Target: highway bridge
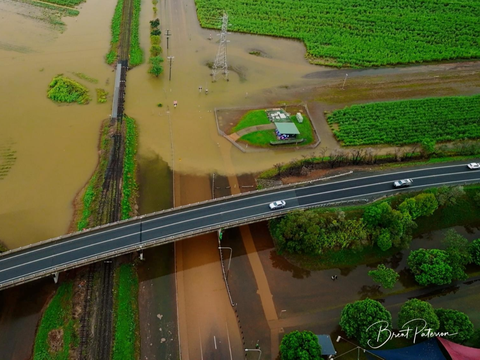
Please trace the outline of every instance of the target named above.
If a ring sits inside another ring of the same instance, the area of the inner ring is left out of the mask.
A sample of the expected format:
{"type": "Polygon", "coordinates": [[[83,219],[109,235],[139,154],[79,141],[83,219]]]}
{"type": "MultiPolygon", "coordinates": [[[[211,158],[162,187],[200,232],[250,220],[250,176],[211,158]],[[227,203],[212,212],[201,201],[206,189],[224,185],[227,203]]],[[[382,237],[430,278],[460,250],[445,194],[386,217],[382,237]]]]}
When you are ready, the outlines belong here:
{"type": "Polygon", "coordinates": [[[6,288],[63,271],[124,254],[206,233],[215,232],[222,228],[234,227],[277,217],[295,209],[304,209],[319,206],[329,206],[361,199],[366,202],[385,195],[390,195],[405,190],[394,189],[392,185],[393,181],[406,178],[413,178],[413,184],[408,190],[415,190],[444,185],[459,185],[480,182],[480,171],[467,170],[466,163],[438,165],[420,168],[399,169],[379,174],[354,173],[350,175],[315,183],[284,186],[271,190],[264,190],[226,197],[146,215],[53,239],[7,252],[0,256],[0,289],[6,288]],[[268,204],[276,200],[285,200],[287,205],[284,209],[273,211],[269,209],[268,204]]]}

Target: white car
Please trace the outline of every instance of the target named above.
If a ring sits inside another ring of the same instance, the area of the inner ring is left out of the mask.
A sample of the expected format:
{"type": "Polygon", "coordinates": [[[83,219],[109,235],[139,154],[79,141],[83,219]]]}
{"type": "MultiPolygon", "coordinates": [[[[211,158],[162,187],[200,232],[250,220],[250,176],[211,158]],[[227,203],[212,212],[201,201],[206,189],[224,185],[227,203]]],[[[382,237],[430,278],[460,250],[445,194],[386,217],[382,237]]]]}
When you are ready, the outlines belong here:
{"type": "Polygon", "coordinates": [[[468,168],[472,170],[476,170],[480,169],[480,163],[469,163],[467,166],[468,168]]]}
{"type": "Polygon", "coordinates": [[[280,201],[276,201],[269,204],[269,208],[272,210],[280,209],[285,207],[286,206],[286,202],[283,200],[278,200],[280,201]]]}
{"type": "Polygon", "coordinates": [[[393,183],[393,187],[396,188],[400,188],[407,187],[413,184],[413,180],[411,179],[406,179],[402,180],[396,181],[393,183]]]}

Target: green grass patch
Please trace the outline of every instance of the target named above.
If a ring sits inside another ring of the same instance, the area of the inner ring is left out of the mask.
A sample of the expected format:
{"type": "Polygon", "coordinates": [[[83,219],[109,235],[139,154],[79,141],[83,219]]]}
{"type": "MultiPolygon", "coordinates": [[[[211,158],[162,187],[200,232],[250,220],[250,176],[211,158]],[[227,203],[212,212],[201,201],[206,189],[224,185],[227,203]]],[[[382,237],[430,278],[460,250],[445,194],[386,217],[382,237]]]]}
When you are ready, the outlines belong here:
{"type": "Polygon", "coordinates": [[[253,110],[245,114],[235,127],[232,129],[232,133],[252,126],[267,124],[270,124],[270,122],[265,111],[266,110],[253,110]]]}
{"type": "Polygon", "coordinates": [[[264,147],[270,146],[270,141],[277,141],[277,138],[274,132],[274,130],[265,130],[261,131],[258,131],[247,134],[238,139],[252,145],[264,147]]]}
{"type": "Polygon", "coordinates": [[[111,24],[111,33],[110,50],[106,56],[106,61],[109,65],[113,64],[116,60],[118,55],[117,50],[120,37],[121,26],[123,5],[123,0],[118,0],[117,4],[115,8],[114,13],[111,24]]]}
{"type": "Polygon", "coordinates": [[[133,0],[133,7],[134,5],[131,27],[130,50],[129,57],[129,65],[133,67],[139,65],[144,62],[143,55],[143,51],[140,47],[139,34],[139,20],[141,4],[141,0],[133,0]]]}
{"type": "MultiPolygon", "coordinates": [[[[262,130],[243,135],[239,140],[247,143],[254,146],[265,147],[271,147],[270,142],[273,141],[278,141],[277,137],[274,130],[262,130]]],[[[291,120],[296,126],[300,133],[297,137],[297,139],[304,139],[303,143],[295,144],[286,144],[282,146],[288,146],[299,147],[307,145],[312,143],[314,139],[313,130],[310,120],[305,116],[303,116],[303,121],[304,122],[300,123],[296,120],[295,116],[291,116],[291,120]]],[[[252,123],[256,120],[250,119],[248,120],[252,123]]]]}
{"type": "Polygon", "coordinates": [[[98,79],[93,78],[83,73],[77,72],[73,72],[73,74],[77,76],[79,78],[83,80],[87,81],[91,83],[96,84],[98,83],[98,79]]]}
{"type": "Polygon", "coordinates": [[[420,143],[427,139],[439,142],[480,138],[480,128],[479,124],[480,112],[480,95],[470,96],[442,97],[374,103],[350,106],[327,115],[327,120],[330,125],[337,124],[339,130],[333,129],[333,133],[339,141],[348,146],[383,144],[403,145],[407,144],[420,143]]]}
{"type": "Polygon", "coordinates": [[[98,88],[96,89],[97,99],[97,103],[106,103],[107,99],[108,92],[103,89],[98,88]]]}
{"type": "Polygon", "coordinates": [[[76,102],[79,104],[87,104],[90,100],[87,88],[75,81],[64,76],[61,74],[53,78],[53,79],[49,85],[49,89],[47,93],[47,97],[52,100],[58,102],[65,102],[69,103],[76,102]]]}
{"type": "Polygon", "coordinates": [[[229,14],[229,30],[233,31],[299,39],[305,43],[308,57],[312,62],[332,66],[368,67],[460,59],[480,58],[480,44],[478,34],[478,20],[480,16],[480,3],[476,0],[435,0],[423,1],[399,0],[395,1],[381,0],[332,0],[328,1],[268,0],[263,1],[253,0],[236,1],[220,0],[195,0],[198,18],[202,26],[208,28],[221,28],[220,18],[224,11],[229,14]]]}
{"type": "Polygon", "coordinates": [[[65,360],[69,359],[69,352],[78,340],[75,335],[74,328],[74,321],[71,316],[72,308],[72,302],[73,286],[72,282],[67,282],[60,285],[55,295],[46,309],[43,315],[38,328],[34,346],[34,360],[65,360]],[[60,345],[56,352],[51,347],[49,343],[49,335],[54,330],[60,340],[56,342],[60,345]]]}
{"type": "Polygon", "coordinates": [[[123,191],[121,203],[122,212],[121,217],[122,220],[130,218],[133,214],[133,208],[137,198],[138,188],[136,181],[136,159],[137,143],[138,137],[135,120],[127,116],[124,116],[124,120],[126,128],[125,141],[125,149],[123,169],[123,178],[122,191],[123,191]]]}
{"type": "Polygon", "coordinates": [[[139,334],[138,295],[138,276],[134,267],[132,264],[123,264],[116,270],[115,277],[114,304],[114,340],[112,354],[112,360],[137,359],[139,356],[139,334]]]}

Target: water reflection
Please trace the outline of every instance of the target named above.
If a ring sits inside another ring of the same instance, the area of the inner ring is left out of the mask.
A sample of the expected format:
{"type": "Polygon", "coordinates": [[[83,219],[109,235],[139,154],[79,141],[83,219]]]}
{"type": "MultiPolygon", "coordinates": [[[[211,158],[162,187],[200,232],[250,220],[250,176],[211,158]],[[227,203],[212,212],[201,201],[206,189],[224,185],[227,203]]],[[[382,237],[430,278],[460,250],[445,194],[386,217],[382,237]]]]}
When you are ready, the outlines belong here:
{"type": "Polygon", "coordinates": [[[375,299],[383,295],[383,292],[380,285],[363,285],[358,293],[360,297],[361,300],[368,298],[375,299]]]}
{"type": "Polygon", "coordinates": [[[310,277],[311,271],[301,268],[292,264],[282,256],[278,255],[275,250],[270,250],[270,258],[272,267],[283,271],[287,271],[292,273],[292,277],[296,279],[304,279],[310,277]]]}

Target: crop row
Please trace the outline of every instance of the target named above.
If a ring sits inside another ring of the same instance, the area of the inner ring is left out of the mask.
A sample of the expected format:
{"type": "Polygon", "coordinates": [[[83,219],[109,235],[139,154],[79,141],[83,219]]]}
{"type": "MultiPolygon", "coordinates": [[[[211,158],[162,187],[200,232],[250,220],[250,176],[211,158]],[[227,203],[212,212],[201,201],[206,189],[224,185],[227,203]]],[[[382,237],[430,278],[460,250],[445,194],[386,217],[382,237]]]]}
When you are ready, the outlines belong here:
{"type": "Polygon", "coordinates": [[[338,125],[338,130],[333,130],[337,139],[345,145],[356,145],[389,144],[399,145],[419,143],[426,139],[430,139],[438,142],[462,139],[475,139],[480,138],[480,95],[466,97],[443,97],[356,105],[332,112],[327,116],[327,120],[331,127],[335,128],[334,124],[338,125]]]}
{"type": "Polygon", "coordinates": [[[308,56],[314,62],[335,66],[377,66],[463,58],[480,58],[480,44],[478,20],[480,16],[480,2],[475,0],[431,0],[427,1],[405,0],[308,0],[304,1],[292,0],[244,0],[240,1],[226,0],[195,0],[199,19],[202,26],[209,28],[219,28],[221,24],[216,18],[221,16],[223,10],[227,11],[231,25],[228,30],[298,39],[305,42],[308,56]]]}
{"type": "Polygon", "coordinates": [[[49,3],[50,3],[68,7],[74,7],[86,0],[42,0],[49,3]]]}

